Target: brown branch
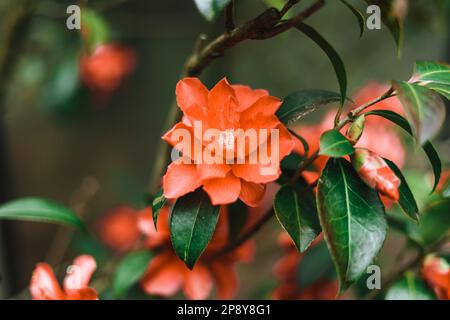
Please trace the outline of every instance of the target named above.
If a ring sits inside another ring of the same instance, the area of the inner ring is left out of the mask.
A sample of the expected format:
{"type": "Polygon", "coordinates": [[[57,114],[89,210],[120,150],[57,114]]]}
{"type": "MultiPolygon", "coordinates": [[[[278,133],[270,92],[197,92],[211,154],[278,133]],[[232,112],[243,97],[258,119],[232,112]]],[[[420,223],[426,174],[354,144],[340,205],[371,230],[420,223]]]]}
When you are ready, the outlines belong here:
{"type": "MultiPolygon", "coordinates": [[[[259,40],[271,38],[294,27],[323,7],[325,3],[324,0],[317,0],[314,4],[298,15],[286,21],[281,21],[282,17],[281,12],[273,8],[268,9],[254,19],[250,20],[238,27],[228,30],[205,46],[200,50],[195,50],[192,56],[188,58],[183,71],[180,77],[190,77],[199,75],[208,65],[216,59],[224,55],[225,51],[246,40],[259,40]]],[[[151,194],[156,193],[159,187],[161,178],[169,153],[169,145],[163,141],[160,141],[157,151],[157,157],[154,164],[152,172],[152,178],[150,184],[150,190],[151,194]]],[[[169,110],[165,124],[163,128],[164,132],[168,131],[180,117],[176,103],[174,102],[169,110]]],[[[292,6],[300,1],[292,1],[290,6],[292,6]]]]}
{"type": "Polygon", "coordinates": [[[227,31],[232,31],[234,28],[235,30],[234,17],[234,0],[231,0],[226,9],[226,17],[225,26],[227,31]]]}

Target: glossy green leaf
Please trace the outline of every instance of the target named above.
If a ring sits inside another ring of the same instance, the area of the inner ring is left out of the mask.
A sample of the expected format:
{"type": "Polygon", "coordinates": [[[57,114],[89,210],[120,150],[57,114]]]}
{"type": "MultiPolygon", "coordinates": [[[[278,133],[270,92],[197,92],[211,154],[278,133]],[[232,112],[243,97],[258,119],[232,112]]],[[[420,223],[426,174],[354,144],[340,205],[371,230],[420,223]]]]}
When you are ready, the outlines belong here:
{"type": "Polygon", "coordinates": [[[365,29],[365,17],[359,10],[355,8],[352,4],[345,0],[341,0],[342,3],[348,8],[349,8],[356,18],[358,22],[360,30],[360,37],[362,37],[364,33],[365,29]]]}
{"type": "Polygon", "coordinates": [[[152,213],[153,221],[155,228],[156,230],[157,228],[157,222],[159,213],[162,208],[166,205],[167,201],[163,194],[163,190],[160,190],[155,196],[152,202],[152,213]]]}
{"type": "Polygon", "coordinates": [[[73,211],[59,204],[45,199],[32,197],[28,197],[26,198],[20,198],[0,205],[0,219],[19,220],[56,223],[69,225],[80,228],[85,226],[73,211]]]}
{"type": "Polygon", "coordinates": [[[299,286],[301,290],[306,289],[317,282],[321,280],[330,281],[336,279],[336,274],[331,256],[326,244],[325,241],[321,241],[321,242],[314,246],[308,249],[304,254],[298,267],[298,276],[299,286]]]}
{"type": "Polygon", "coordinates": [[[393,86],[397,93],[398,98],[402,104],[406,114],[413,129],[414,134],[420,144],[423,144],[427,141],[435,137],[445,122],[446,108],[440,96],[434,92],[426,88],[416,84],[412,84],[405,82],[393,81],[393,86]]]}
{"type": "Polygon", "coordinates": [[[241,201],[239,200],[233,203],[228,206],[228,237],[229,241],[233,241],[237,239],[240,235],[245,227],[249,214],[248,207],[241,201]]]}
{"type": "Polygon", "coordinates": [[[320,232],[320,227],[313,191],[305,186],[302,188],[296,187],[289,185],[285,185],[278,191],[275,197],[274,204],[275,213],[278,220],[283,227],[291,237],[296,247],[300,252],[304,252],[309,246],[313,240],[317,237],[320,232]]]}
{"type": "Polygon", "coordinates": [[[210,22],[215,20],[217,16],[221,13],[230,2],[232,0],[194,0],[195,3],[198,9],[203,16],[210,22]]]}
{"type": "Polygon", "coordinates": [[[347,78],[345,66],[342,60],[339,55],[336,51],[315,29],[308,25],[301,23],[296,28],[302,32],[315,42],[326,54],[329,58],[332,64],[338,79],[340,90],[340,100],[342,106],[346,100],[347,94],[347,78]]]}
{"type": "Polygon", "coordinates": [[[398,0],[365,0],[370,5],[377,5],[381,10],[381,16],[382,20],[385,25],[389,29],[391,33],[394,38],[397,48],[397,53],[400,58],[402,53],[404,33],[403,26],[403,20],[402,13],[397,10],[395,3],[398,0]]]}
{"type": "Polygon", "coordinates": [[[419,278],[412,273],[408,272],[402,278],[393,284],[386,294],[385,300],[436,300],[436,296],[423,280],[419,278]]]}
{"type": "Polygon", "coordinates": [[[433,170],[435,179],[432,191],[430,192],[432,193],[435,191],[440,181],[442,173],[442,163],[440,158],[432,143],[428,141],[423,146],[423,150],[424,150],[432,165],[433,170]]]}
{"type": "Polygon", "coordinates": [[[352,154],[355,150],[350,141],[337,130],[331,130],[322,134],[320,138],[320,155],[324,155],[332,157],[342,157],[346,155],[352,154]]]}
{"type": "MultiPolygon", "coordinates": [[[[434,192],[438,185],[441,177],[442,171],[442,164],[438,154],[434,147],[430,141],[426,141],[422,147],[427,156],[431,163],[435,178],[434,186],[433,187],[432,192],[434,192]]],[[[405,118],[398,114],[392,111],[388,110],[375,110],[367,113],[364,115],[375,115],[380,116],[396,124],[403,129],[413,137],[413,132],[409,123],[405,118]]]]}
{"type": "Polygon", "coordinates": [[[406,214],[413,219],[417,221],[419,220],[419,209],[413,194],[404,176],[401,171],[396,164],[388,159],[384,159],[388,165],[399,179],[402,181],[399,187],[399,191],[400,197],[398,202],[401,207],[406,214]]]}
{"type": "Polygon", "coordinates": [[[289,125],[295,122],[313,112],[318,108],[324,105],[340,101],[340,96],[338,93],[322,90],[303,90],[292,93],[283,100],[283,103],[276,114],[280,121],[286,125],[289,125]]]}
{"type": "Polygon", "coordinates": [[[450,204],[450,198],[443,198],[439,197],[439,198],[430,202],[423,210],[421,217],[420,230],[421,236],[425,245],[432,245],[437,242],[445,236],[449,234],[450,228],[450,216],[449,212],[450,204]]]}
{"type": "Polygon", "coordinates": [[[194,265],[208,244],[213,235],[219,216],[220,206],[213,206],[207,194],[200,188],[194,192],[186,195],[177,200],[173,208],[170,221],[170,233],[173,247],[178,257],[184,261],[188,268],[192,269],[194,265]]]}
{"type": "Polygon", "coordinates": [[[384,207],[376,191],[367,186],[359,177],[349,162],[342,158],[329,160],[319,180],[317,194],[317,204],[321,226],[328,246],[332,255],[340,281],[340,292],[343,292],[363,274],[381,249],[387,233],[387,223],[385,217],[384,207]]]}
{"type": "Polygon", "coordinates": [[[417,61],[415,67],[414,73],[412,81],[424,86],[429,89],[433,90],[449,99],[450,99],[450,67],[448,64],[431,61],[417,61]]]}
{"type": "Polygon", "coordinates": [[[151,259],[152,259],[153,255],[150,251],[144,250],[130,253],[122,259],[117,268],[114,275],[113,284],[113,290],[116,297],[121,297],[134,285],[139,281],[144,274],[147,269],[151,259]]]}

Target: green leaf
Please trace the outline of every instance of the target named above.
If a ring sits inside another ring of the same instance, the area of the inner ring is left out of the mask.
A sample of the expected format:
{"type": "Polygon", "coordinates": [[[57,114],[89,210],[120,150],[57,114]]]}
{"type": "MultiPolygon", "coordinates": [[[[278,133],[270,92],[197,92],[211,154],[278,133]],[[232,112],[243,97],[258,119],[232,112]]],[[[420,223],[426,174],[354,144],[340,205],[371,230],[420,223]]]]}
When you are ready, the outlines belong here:
{"type": "Polygon", "coordinates": [[[233,203],[228,206],[228,237],[229,241],[233,241],[237,239],[245,227],[248,218],[249,212],[248,207],[241,201],[239,200],[233,203]]]}
{"type": "Polygon", "coordinates": [[[413,194],[404,176],[401,171],[394,162],[390,161],[391,160],[385,158],[385,160],[388,165],[393,171],[396,176],[402,181],[399,187],[399,192],[400,196],[399,200],[399,204],[405,213],[414,220],[419,221],[419,209],[413,194]]]}
{"type": "MultiPolygon", "coordinates": [[[[441,176],[442,172],[442,164],[438,154],[434,147],[430,141],[426,141],[422,147],[431,163],[433,170],[435,178],[434,187],[433,185],[432,194],[438,186],[441,176]]],[[[394,112],[387,110],[375,110],[367,113],[364,115],[377,115],[382,117],[396,124],[402,128],[413,137],[413,132],[409,123],[405,118],[398,114],[394,112]]]]}
{"type": "Polygon", "coordinates": [[[151,259],[152,259],[153,255],[149,250],[139,251],[130,253],[122,259],[117,268],[114,275],[113,284],[113,290],[116,297],[121,297],[134,285],[139,281],[147,269],[151,259]]]}
{"type": "Polygon", "coordinates": [[[360,37],[362,37],[364,33],[365,29],[365,17],[362,13],[346,0],[341,0],[341,1],[345,6],[349,8],[356,18],[358,22],[360,29],[360,37]]]}
{"type": "Polygon", "coordinates": [[[415,67],[413,78],[410,80],[421,85],[422,85],[442,95],[448,99],[450,99],[450,67],[448,64],[431,61],[417,61],[415,67]]]}
{"type": "Polygon", "coordinates": [[[363,182],[347,160],[341,158],[329,160],[319,180],[317,194],[317,203],[320,221],[325,238],[333,258],[339,278],[341,294],[363,274],[381,249],[387,233],[387,224],[383,205],[377,193],[363,182]]]}
{"type": "Polygon", "coordinates": [[[339,131],[335,130],[331,130],[322,134],[320,138],[320,155],[326,155],[332,157],[342,157],[351,154],[355,151],[354,148],[347,138],[340,133],[339,131]]]}
{"type": "Polygon", "coordinates": [[[425,245],[432,245],[442,239],[445,235],[449,234],[450,226],[450,216],[449,212],[450,204],[450,198],[439,198],[439,199],[431,201],[423,210],[421,217],[420,230],[421,236],[425,245]]]}
{"type": "Polygon", "coordinates": [[[440,96],[434,92],[426,88],[416,84],[412,84],[405,82],[393,81],[393,86],[397,93],[399,99],[402,104],[410,123],[412,125],[414,134],[420,144],[424,144],[428,140],[430,140],[435,137],[443,125],[445,120],[446,108],[440,96]]]}
{"type": "Polygon", "coordinates": [[[87,38],[86,40],[87,48],[90,52],[94,51],[97,46],[110,42],[110,33],[109,26],[105,19],[96,12],[90,9],[82,8],[81,20],[83,35],[87,38]]]}
{"type": "Polygon", "coordinates": [[[0,206],[0,219],[19,220],[56,223],[70,225],[79,228],[83,228],[84,226],[82,222],[73,211],[63,206],[51,201],[45,199],[32,197],[27,197],[14,200],[6,203],[0,206]]]}
{"type": "Polygon", "coordinates": [[[219,216],[220,206],[213,206],[207,194],[201,188],[196,191],[182,197],[177,200],[173,208],[170,221],[170,231],[173,247],[178,257],[184,261],[188,268],[192,269],[198,259],[208,244],[213,235],[219,216]]]}
{"type": "Polygon", "coordinates": [[[304,254],[298,267],[298,276],[299,286],[301,290],[306,289],[320,280],[332,280],[336,279],[336,274],[331,256],[326,244],[325,241],[321,241],[320,243],[308,249],[304,254]]]}
{"type": "Polygon", "coordinates": [[[217,16],[221,13],[230,2],[232,0],[194,0],[195,3],[198,9],[205,19],[211,22],[215,20],[217,16]]]}
{"type": "Polygon", "coordinates": [[[436,300],[435,294],[433,292],[426,284],[423,280],[417,277],[411,272],[407,272],[402,278],[393,284],[386,294],[385,300],[436,300]]]}
{"type": "Polygon", "coordinates": [[[163,194],[163,190],[160,190],[155,196],[152,202],[152,213],[153,221],[155,228],[156,230],[157,228],[157,221],[160,210],[166,205],[167,201],[163,194]]]}
{"type": "Polygon", "coordinates": [[[301,23],[296,28],[302,32],[314,41],[326,54],[329,58],[332,64],[337,76],[339,84],[341,97],[340,98],[341,106],[344,104],[347,96],[347,78],[345,66],[342,60],[339,55],[335,50],[315,29],[308,25],[301,23]]]}
{"type": "Polygon", "coordinates": [[[383,23],[387,26],[394,38],[397,48],[397,53],[400,58],[402,53],[404,32],[403,31],[403,18],[400,12],[396,10],[395,2],[398,0],[365,0],[370,5],[376,5],[380,7],[381,11],[381,16],[383,23]]]}
{"type": "Polygon", "coordinates": [[[442,163],[438,154],[431,142],[427,141],[423,146],[423,150],[424,150],[432,165],[433,170],[435,179],[432,191],[430,192],[432,193],[435,191],[440,181],[442,173],[442,163]]]}
{"type": "Polygon", "coordinates": [[[322,90],[303,90],[292,93],[285,98],[281,106],[276,113],[276,114],[280,121],[286,125],[289,125],[297,121],[307,115],[313,112],[320,107],[327,104],[340,101],[340,96],[338,93],[322,90]]]}
{"type": "Polygon", "coordinates": [[[300,252],[304,252],[318,235],[320,232],[320,225],[318,219],[314,196],[312,189],[309,189],[305,183],[302,187],[298,186],[296,188],[290,185],[286,185],[280,188],[275,197],[274,203],[274,207],[277,219],[290,236],[292,239],[296,247],[300,252]]]}

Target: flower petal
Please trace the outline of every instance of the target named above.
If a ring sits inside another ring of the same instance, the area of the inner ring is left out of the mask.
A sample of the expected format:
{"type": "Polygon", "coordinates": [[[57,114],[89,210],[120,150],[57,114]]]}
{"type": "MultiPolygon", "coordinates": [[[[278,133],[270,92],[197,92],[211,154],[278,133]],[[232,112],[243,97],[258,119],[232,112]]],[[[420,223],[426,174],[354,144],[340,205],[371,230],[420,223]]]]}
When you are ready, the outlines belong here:
{"type": "Polygon", "coordinates": [[[279,164],[276,164],[273,169],[276,173],[270,172],[267,175],[264,170],[268,169],[268,165],[263,165],[259,163],[257,164],[252,164],[246,163],[244,164],[236,164],[232,166],[232,171],[235,176],[243,179],[249,182],[258,183],[263,183],[263,184],[274,181],[278,178],[281,172],[279,168],[279,164]]]}
{"type": "Polygon", "coordinates": [[[33,300],[65,300],[65,295],[59,285],[52,269],[48,264],[44,263],[39,263],[33,272],[30,284],[30,290],[31,296],[33,300]]]}
{"type": "Polygon", "coordinates": [[[201,180],[205,180],[215,178],[224,178],[231,169],[231,166],[226,164],[200,164],[198,165],[197,166],[197,170],[199,177],[201,180]]]}
{"type": "Polygon", "coordinates": [[[203,185],[204,190],[207,192],[210,198],[213,205],[222,205],[231,203],[235,202],[238,198],[241,190],[241,186],[240,179],[235,176],[230,172],[223,178],[218,178],[206,180],[203,185]]]}
{"type": "MultiPolygon", "coordinates": [[[[196,160],[201,159],[202,155],[202,144],[200,140],[198,140],[202,137],[195,137],[194,134],[193,129],[184,123],[180,122],[173,126],[172,129],[165,133],[162,139],[167,142],[173,147],[180,151],[182,155],[187,157],[192,160],[196,160]],[[194,146],[197,142],[197,148],[194,146]]],[[[171,160],[176,160],[175,158],[171,160]]]]}
{"type": "Polygon", "coordinates": [[[165,297],[169,297],[177,293],[183,284],[185,272],[187,269],[177,258],[172,252],[163,252],[152,259],[148,269],[141,281],[141,285],[143,289],[147,294],[165,297]]]}
{"type": "Polygon", "coordinates": [[[229,85],[228,81],[224,78],[215,85],[213,89],[209,92],[208,101],[208,118],[209,126],[211,126],[215,129],[224,130],[237,128],[239,125],[239,113],[236,96],[233,88],[229,85]]]}
{"type": "Polygon", "coordinates": [[[244,111],[253,105],[256,101],[262,97],[267,96],[269,95],[268,91],[262,89],[258,89],[254,90],[248,86],[238,85],[233,85],[232,87],[234,90],[238,100],[239,105],[239,109],[242,113],[244,111]]]}
{"type": "Polygon", "coordinates": [[[68,292],[67,300],[98,300],[98,294],[96,290],[92,288],[84,288],[76,290],[71,290],[69,294],[68,292]]]}
{"type": "Polygon", "coordinates": [[[88,255],[81,255],[74,260],[72,265],[68,269],[67,275],[64,280],[64,289],[67,291],[72,290],[76,290],[88,287],[89,282],[93,274],[97,267],[95,260],[92,256],[88,255]]]}
{"type": "Polygon", "coordinates": [[[232,299],[235,295],[238,289],[238,284],[239,280],[235,270],[234,269],[232,264],[228,263],[224,263],[219,260],[211,265],[211,269],[213,273],[217,289],[217,295],[219,299],[232,299]]]}
{"type": "Polygon", "coordinates": [[[184,285],[184,292],[187,298],[194,300],[202,300],[206,299],[209,295],[212,289],[213,284],[211,275],[208,269],[204,266],[200,264],[197,264],[192,271],[188,271],[187,274],[184,285]]]}
{"type": "Polygon", "coordinates": [[[195,78],[184,78],[177,83],[176,89],[176,93],[177,103],[180,108],[187,117],[192,121],[197,120],[201,120],[206,113],[208,105],[208,89],[203,85],[199,79],[195,78]]]}
{"type": "Polygon", "coordinates": [[[190,164],[183,164],[171,163],[163,179],[163,184],[164,196],[169,199],[175,199],[180,197],[197,189],[201,184],[201,180],[200,180],[197,172],[196,165],[190,164]]]}
{"type": "Polygon", "coordinates": [[[248,108],[241,114],[241,120],[255,119],[262,116],[265,117],[273,116],[282,104],[281,100],[275,97],[271,96],[265,96],[260,98],[253,104],[248,108]]]}
{"type": "Polygon", "coordinates": [[[241,191],[239,197],[239,199],[243,201],[246,204],[251,207],[255,207],[259,205],[265,193],[265,185],[248,182],[244,180],[241,180],[241,191]]]}

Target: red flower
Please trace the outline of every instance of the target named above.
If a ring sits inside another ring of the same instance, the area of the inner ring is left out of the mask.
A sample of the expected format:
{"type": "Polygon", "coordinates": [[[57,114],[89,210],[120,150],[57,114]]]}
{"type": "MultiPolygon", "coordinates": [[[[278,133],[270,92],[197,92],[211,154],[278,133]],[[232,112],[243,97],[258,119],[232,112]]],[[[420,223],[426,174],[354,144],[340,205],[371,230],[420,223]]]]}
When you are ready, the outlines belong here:
{"type": "Polygon", "coordinates": [[[202,186],[209,196],[214,205],[221,205],[235,202],[238,198],[250,206],[257,206],[264,194],[266,184],[275,180],[280,176],[279,161],[292,151],[294,144],[290,134],[274,114],[281,105],[280,99],[270,96],[266,90],[253,90],[248,87],[237,85],[230,85],[226,79],[221,80],[210,92],[197,78],[185,78],[178,83],[176,90],[177,102],[184,114],[183,121],[178,123],[162,138],[179,150],[189,163],[173,162],[168,168],[163,180],[164,197],[171,199],[178,198],[202,186]],[[246,132],[256,130],[260,133],[264,130],[271,135],[252,142],[251,139],[239,134],[239,130],[246,132]],[[181,144],[178,133],[182,131],[186,132],[199,147],[181,144]],[[212,129],[216,134],[209,145],[204,143],[203,139],[212,129]],[[209,151],[213,148],[214,161],[210,163],[205,162],[205,151],[209,151]],[[267,148],[270,163],[265,163],[261,157],[262,148],[267,148]],[[273,172],[263,173],[266,168],[271,168],[273,172]],[[258,155],[254,162],[249,161],[254,155],[258,155]],[[201,124],[201,128],[196,131],[196,124],[201,124]],[[245,145],[238,143],[244,137],[245,145]],[[279,134],[278,140],[274,134],[274,130],[279,134]],[[245,163],[238,163],[241,159],[245,163]]]}
{"type": "Polygon", "coordinates": [[[166,210],[159,215],[157,226],[158,232],[154,227],[151,215],[147,215],[140,223],[141,230],[145,231],[147,238],[146,244],[151,249],[159,249],[159,254],[152,259],[146,273],[141,281],[141,286],[147,294],[165,297],[174,296],[181,288],[188,299],[207,299],[215,283],[217,290],[217,294],[220,299],[231,299],[236,293],[238,286],[238,278],[234,268],[237,262],[247,262],[251,260],[254,254],[254,243],[249,241],[233,251],[217,256],[228,242],[228,225],[226,212],[222,212],[213,238],[202,256],[193,269],[189,270],[185,265],[175,254],[171,246],[168,223],[169,215],[166,210]]]}
{"type": "Polygon", "coordinates": [[[383,159],[377,154],[366,149],[356,149],[354,153],[351,156],[352,164],[360,177],[366,184],[377,191],[381,194],[396,202],[399,200],[399,192],[398,188],[401,182],[401,181],[383,159]]]}
{"type": "Polygon", "coordinates": [[[422,267],[422,272],[423,276],[430,286],[433,287],[439,299],[444,300],[450,300],[450,266],[444,259],[437,257],[433,255],[429,255],[425,260],[422,267]]]}
{"type": "Polygon", "coordinates": [[[89,88],[98,93],[107,95],[116,90],[121,84],[124,78],[132,72],[135,66],[135,55],[133,51],[115,44],[99,45],[91,55],[82,55],[79,66],[82,80],[89,88]]]}
{"type": "Polygon", "coordinates": [[[76,258],[73,263],[68,269],[64,282],[63,288],[60,287],[51,267],[45,263],[38,263],[34,271],[30,283],[30,292],[33,300],[98,300],[98,295],[95,289],[87,287],[91,277],[97,266],[95,260],[90,255],[83,255],[76,258]]]}
{"type": "MultiPolygon", "coordinates": [[[[333,281],[322,279],[320,279],[305,289],[301,290],[298,285],[298,271],[301,266],[302,257],[307,253],[299,254],[294,244],[287,233],[281,233],[279,239],[279,243],[285,252],[283,257],[276,263],[273,269],[273,273],[279,282],[279,284],[272,294],[272,298],[279,300],[330,300],[335,299],[338,291],[338,285],[337,281],[333,281]]],[[[323,239],[322,235],[313,242],[312,246],[316,245],[323,239]]]]}

